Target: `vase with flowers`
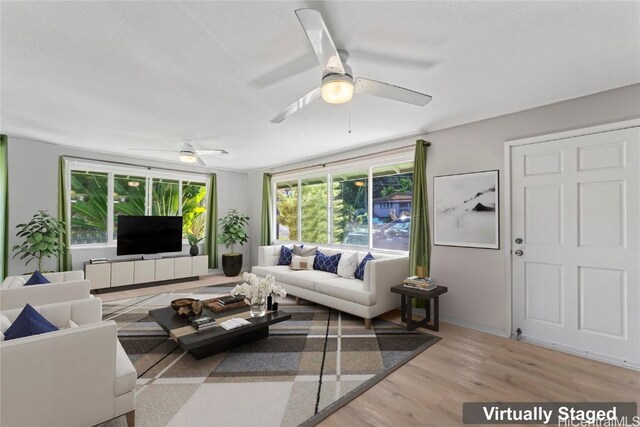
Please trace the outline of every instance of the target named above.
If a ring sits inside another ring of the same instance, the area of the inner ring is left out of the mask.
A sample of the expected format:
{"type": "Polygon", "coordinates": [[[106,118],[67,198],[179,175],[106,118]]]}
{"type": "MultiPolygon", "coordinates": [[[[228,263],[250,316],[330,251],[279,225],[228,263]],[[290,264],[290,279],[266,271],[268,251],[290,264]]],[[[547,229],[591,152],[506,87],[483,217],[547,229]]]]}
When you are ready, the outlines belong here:
{"type": "Polygon", "coordinates": [[[260,317],[265,315],[267,309],[266,305],[267,297],[271,295],[285,297],[287,293],[282,287],[276,284],[273,275],[268,275],[265,277],[261,277],[254,274],[245,272],[242,276],[243,283],[236,285],[231,292],[231,296],[243,295],[246,302],[250,307],[250,313],[252,317],[260,317]]]}

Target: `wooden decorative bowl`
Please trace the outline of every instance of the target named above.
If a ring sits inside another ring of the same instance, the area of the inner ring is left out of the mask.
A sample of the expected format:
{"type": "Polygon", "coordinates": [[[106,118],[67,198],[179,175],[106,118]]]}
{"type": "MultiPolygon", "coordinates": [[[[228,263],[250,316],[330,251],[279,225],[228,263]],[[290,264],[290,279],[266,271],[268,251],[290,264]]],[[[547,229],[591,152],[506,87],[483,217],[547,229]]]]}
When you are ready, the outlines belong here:
{"type": "Polygon", "coordinates": [[[191,298],[182,298],[171,301],[171,307],[177,312],[179,316],[184,318],[189,317],[192,313],[192,305],[195,299],[191,298]]]}

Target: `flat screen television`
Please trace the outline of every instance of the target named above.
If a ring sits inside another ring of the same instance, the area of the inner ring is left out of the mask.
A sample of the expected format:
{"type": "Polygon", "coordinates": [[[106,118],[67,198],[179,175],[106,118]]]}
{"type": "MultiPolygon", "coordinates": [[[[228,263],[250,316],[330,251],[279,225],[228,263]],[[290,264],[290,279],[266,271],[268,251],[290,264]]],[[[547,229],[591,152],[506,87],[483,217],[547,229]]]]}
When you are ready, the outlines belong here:
{"type": "Polygon", "coordinates": [[[167,252],[182,252],[182,217],[178,216],[126,216],[118,215],[117,238],[117,255],[152,254],[167,252]]]}

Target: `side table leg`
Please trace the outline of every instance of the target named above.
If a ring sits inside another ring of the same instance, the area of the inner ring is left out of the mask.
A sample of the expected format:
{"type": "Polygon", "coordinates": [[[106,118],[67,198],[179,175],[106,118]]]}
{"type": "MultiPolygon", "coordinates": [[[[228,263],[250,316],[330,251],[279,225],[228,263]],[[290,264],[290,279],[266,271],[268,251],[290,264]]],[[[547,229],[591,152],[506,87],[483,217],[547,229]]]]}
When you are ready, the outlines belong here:
{"type": "Polygon", "coordinates": [[[412,309],[412,303],[413,297],[409,296],[407,296],[406,301],[406,318],[407,330],[412,330],[416,328],[413,326],[412,309]]]}
{"type": "Polygon", "coordinates": [[[405,295],[401,295],[401,320],[402,322],[406,322],[406,297],[405,295]]]}
{"type": "Polygon", "coordinates": [[[439,296],[434,297],[434,331],[439,331],[439,296]]]}

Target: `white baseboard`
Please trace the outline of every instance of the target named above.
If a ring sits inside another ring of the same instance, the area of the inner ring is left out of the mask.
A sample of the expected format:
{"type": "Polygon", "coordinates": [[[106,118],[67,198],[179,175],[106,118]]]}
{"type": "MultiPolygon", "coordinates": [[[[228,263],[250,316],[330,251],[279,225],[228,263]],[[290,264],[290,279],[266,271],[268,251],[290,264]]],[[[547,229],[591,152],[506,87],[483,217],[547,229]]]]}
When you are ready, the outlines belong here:
{"type": "Polygon", "coordinates": [[[510,333],[505,330],[492,327],[473,322],[441,314],[440,315],[440,321],[467,328],[476,330],[490,334],[502,337],[509,338],[510,333]]]}
{"type": "Polygon", "coordinates": [[[628,361],[615,357],[565,345],[545,340],[523,336],[522,341],[548,348],[564,352],[607,363],[635,370],[640,371],[640,363],[632,361],[628,361]]]}

